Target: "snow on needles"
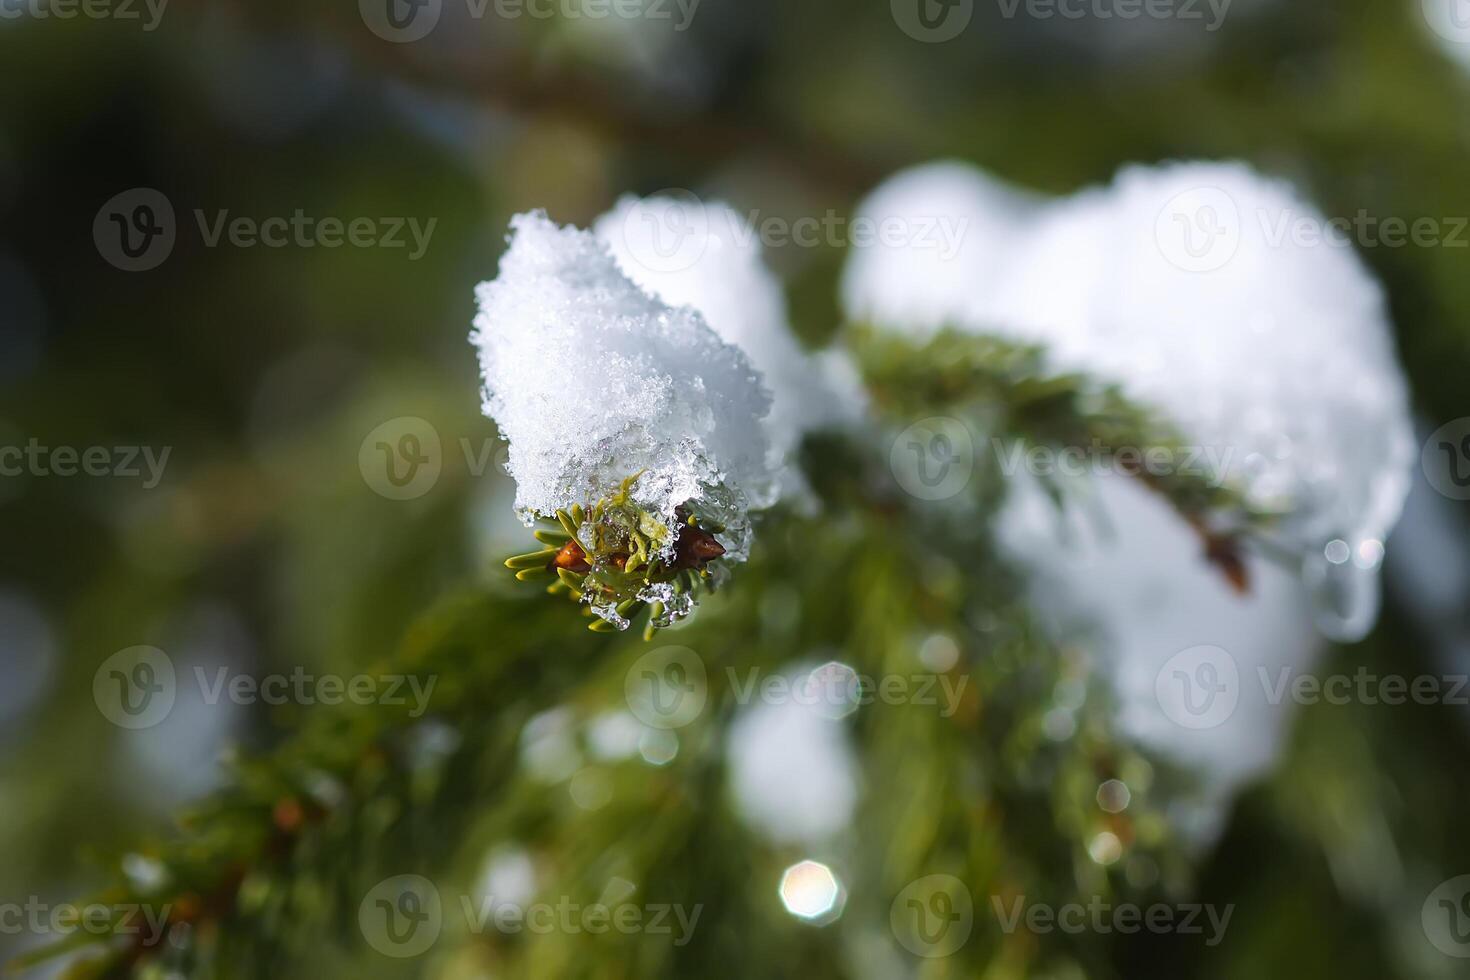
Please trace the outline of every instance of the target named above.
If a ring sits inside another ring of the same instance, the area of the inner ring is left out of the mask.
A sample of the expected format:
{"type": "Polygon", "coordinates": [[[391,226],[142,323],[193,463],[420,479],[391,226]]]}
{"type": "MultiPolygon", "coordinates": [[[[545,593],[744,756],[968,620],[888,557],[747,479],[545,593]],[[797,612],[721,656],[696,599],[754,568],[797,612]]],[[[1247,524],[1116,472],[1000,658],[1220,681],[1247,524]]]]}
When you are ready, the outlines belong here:
{"type": "Polygon", "coordinates": [[[958,254],[919,245],[917,236],[877,237],[872,243],[852,248],[843,274],[842,293],[849,320],[917,332],[988,318],[985,307],[1004,275],[1023,227],[1037,212],[1041,200],[1005,184],[964,163],[947,161],[915,167],[895,174],[863,201],[855,220],[898,221],[917,227],[920,222],[945,217],[961,230],[958,254]]]}
{"type": "Polygon", "coordinates": [[[747,512],[774,503],[777,482],[762,421],[770,409],[770,396],[746,353],[722,340],[693,308],[667,306],[627,279],[603,242],[590,232],[557,226],[540,211],[514,217],[510,242],[496,278],[477,287],[478,309],[471,340],[477,346],[484,383],[484,409],[510,444],[508,468],[517,485],[516,509],[526,520],[612,495],[626,477],[643,471],[632,492],[635,501],[673,525],[677,507],[690,502],[724,526],[729,558],[743,558],[748,544],[747,512]]]}
{"type": "Polygon", "coordinates": [[[969,220],[963,249],[954,261],[885,246],[855,250],[843,285],[849,316],[919,333],[947,325],[1042,345],[1056,371],[1080,371],[1118,384],[1138,403],[1155,406],[1195,443],[1222,459],[1226,477],[1257,507],[1282,514],[1281,542],[1296,552],[1322,606],[1322,628],[1336,638],[1359,638],[1376,618],[1377,573],[1384,541],[1403,507],[1415,452],[1405,382],[1394,353],[1383,292],[1341,233],[1283,182],[1262,177],[1241,163],[1185,163],[1124,169],[1111,186],[1051,202],[1038,201],[962,164],[940,163],[901,173],[875,192],[861,209],[874,220],[908,219],[938,213],[969,220]]]}
{"type": "Polygon", "coordinates": [[[1402,508],[1415,455],[1404,379],[1393,349],[1384,296],[1351,247],[1291,187],[1238,164],[1191,163],[1124,169],[1113,184],[1049,202],[1026,195],[965,164],[940,163],[900,173],[874,192],[860,210],[874,221],[940,214],[969,221],[963,247],[954,262],[881,243],[853,251],[845,273],[843,298],[849,318],[920,335],[948,326],[1039,344],[1057,371],[1078,371],[1118,384],[1136,401],[1155,406],[1201,449],[1213,453],[1256,505],[1285,513],[1280,535],[1301,566],[1290,570],[1255,555],[1250,595],[1236,595],[1201,557],[1199,539],[1167,504],[1126,475],[1104,474],[1077,487],[1093,504],[1060,513],[1036,481],[1020,473],[998,526],[1002,546],[1033,571],[1038,606],[1066,642],[1081,636],[1096,641],[1119,701],[1119,724],[1140,741],[1191,765],[1203,779],[1202,837],[1219,827],[1228,796],[1275,761],[1293,705],[1266,699],[1258,678],[1307,669],[1321,650],[1312,623],[1335,639],[1359,638],[1376,620],[1379,565],[1385,540],[1402,508]],[[1210,672],[1237,677],[1238,702],[1197,698],[1210,672]],[[1192,711],[1211,702],[1215,714],[1196,719],[1192,711]]]}
{"type": "MultiPolygon", "coordinates": [[[[687,194],[640,197],[626,195],[593,226],[631,279],[667,303],[695,307],[721,338],[745,351],[772,391],[773,405],[765,424],[772,451],[772,466],[788,465],[804,433],[854,420],[863,405],[857,382],[845,376],[835,351],[813,356],[804,351],[791,331],[783,287],[764,262],[758,233],[745,218],[723,202],[705,202],[687,194]]],[[[800,481],[792,472],[786,484],[800,481]]]]}

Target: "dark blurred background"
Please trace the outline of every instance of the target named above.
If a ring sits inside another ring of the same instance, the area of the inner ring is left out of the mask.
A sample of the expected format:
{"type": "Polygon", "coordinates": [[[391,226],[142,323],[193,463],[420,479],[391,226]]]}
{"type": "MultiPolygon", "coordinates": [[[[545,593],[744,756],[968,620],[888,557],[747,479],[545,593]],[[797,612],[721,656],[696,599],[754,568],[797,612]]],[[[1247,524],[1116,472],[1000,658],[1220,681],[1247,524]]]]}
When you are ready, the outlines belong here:
{"type": "MultiPolygon", "coordinates": [[[[268,746],[304,709],[181,702],[164,724],[121,740],[91,698],[93,673],[109,655],[138,643],[161,647],[189,665],[349,671],[386,654],[419,609],[466,577],[505,590],[494,561],[520,544],[467,337],[476,282],[493,276],[509,215],[535,207],[584,226],[624,193],[685,186],[776,217],[843,213],[894,168],[952,155],[1027,187],[1060,194],[1107,178],[1124,162],[1237,157],[1292,180],[1329,215],[1470,216],[1470,26],[1464,0],[1237,0],[1224,11],[1199,2],[1197,18],[1039,17],[998,0],[974,0],[966,29],[938,44],[918,37],[899,4],[834,0],[648,0],[640,18],[598,17],[573,0],[509,7],[455,0],[395,6],[409,27],[395,27],[377,5],[172,0],[164,6],[0,2],[0,446],[106,447],[113,471],[101,476],[17,475],[0,480],[0,897],[83,893],[99,879],[98,858],[163,825],[176,805],[211,788],[229,745],[268,746]],[[411,501],[390,500],[364,479],[357,454],[374,428],[404,415],[429,420],[445,446],[438,485],[411,501]],[[218,220],[296,216],[367,221],[360,244],[209,242],[218,220]],[[138,232],[167,227],[139,259],[120,254],[113,213],[138,232]],[[139,447],[130,476],[123,448],[139,447]]],[[[1242,796],[1203,876],[1206,896],[1242,904],[1228,951],[1171,952],[1168,940],[1123,949],[1129,975],[1400,977],[1467,975],[1424,944],[1413,921],[1382,915],[1374,896],[1470,871],[1467,708],[1400,709],[1303,709],[1275,774],[1242,796]]],[[[1386,615],[1367,643],[1335,654],[1338,667],[1414,674],[1470,671],[1467,506],[1431,492],[1419,477],[1400,540],[1390,545],[1386,615]]],[[[1470,412],[1470,247],[1365,249],[1364,258],[1386,284],[1423,434],[1470,412]]],[[[791,294],[796,329],[814,345],[838,328],[838,247],[768,249],[791,294]]]]}

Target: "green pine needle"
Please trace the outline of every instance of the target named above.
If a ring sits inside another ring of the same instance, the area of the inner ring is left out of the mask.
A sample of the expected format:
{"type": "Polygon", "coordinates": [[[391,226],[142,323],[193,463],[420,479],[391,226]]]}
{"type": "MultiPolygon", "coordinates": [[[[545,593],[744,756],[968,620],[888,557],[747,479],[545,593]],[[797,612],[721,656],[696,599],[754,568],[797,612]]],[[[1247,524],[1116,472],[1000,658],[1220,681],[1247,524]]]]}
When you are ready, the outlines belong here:
{"type": "MultiPolygon", "coordinates": [[[[622,481],[616,493],[587,507],[578,503],[541,519],[543,526],[532,532],[544,549],[506,559],[505,564],[523,581],[553,576],[547,592],[582,604],[584,614],[592,615],[593,607],[616,610],[618,619],[633,620],[649,611],[649,604],[643,597],[653,585],[665,585],[681,596],[713,590],[714,580],[707,568],[670,568],[671,530],[662,518],[643,509],[632,497],[632,489],[641,473],[622,481]],[[557,553],[573,542],[582,551],[588,570],[581,572],[556,566],[557,553]]],[[[647,638],[661,626],[668,625],[666,607],[656,603],[643,632],[647,638]]],[[[721,525],[703,522],[695,512],[680,515],[686,526],[709,534],[724,531],[721,525]]],[[[689,603],[681,605],[681,616],[689,603]]]]}
{"type": "Polygon", "coordinates": [[[543,567],[551,561],[555,553],[551,551],[544,550],[525,554],[506,559],[504,563],[508,569],[516,570],[543,567]]]}

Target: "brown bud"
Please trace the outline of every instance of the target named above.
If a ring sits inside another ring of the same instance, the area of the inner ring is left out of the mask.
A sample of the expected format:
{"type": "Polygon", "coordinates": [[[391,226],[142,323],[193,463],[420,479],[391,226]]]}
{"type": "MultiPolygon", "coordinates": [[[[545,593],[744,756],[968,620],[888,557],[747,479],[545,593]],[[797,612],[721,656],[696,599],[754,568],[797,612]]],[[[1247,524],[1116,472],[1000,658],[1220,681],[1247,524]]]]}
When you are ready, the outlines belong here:
{"type": "Polygon", "coordinates": [[[552,562],[553,566],[581,574],[589,572],[592,566],[587,562],[585,553],[575,540],[569,540],[557,552],[552,562]]]}
{"type": "Polygon", "coordinates": [[[278,829],[285,833],[292,833],[300,828],[305,816],[302,806],[296,799],[288,797],[278,801],[273,810],[273,821],[278,829]]]}
{"type": "Polygon", "coordinates": [[[204,903],[198,895],[192,892],[188,892],[175,899],[170,920],[188,922],[195,920],[204,910],[204,903]]]}
{"type": "Polygon", "coordinates": [[[698,568],[708,562],[724,555],[726,550],[713,535],[692,525],[685,524],[680,526],[675,546],[675,568],[698,568]]]}
{"type": "Polygon", "coordinates": [[[1220,536],[1207,536],[1206,543],[1206,560],[1219,569],[1235,592],[1240,595],[1250,594],[1250,575],[1238,545],[1232,538],[1220,536]]]}

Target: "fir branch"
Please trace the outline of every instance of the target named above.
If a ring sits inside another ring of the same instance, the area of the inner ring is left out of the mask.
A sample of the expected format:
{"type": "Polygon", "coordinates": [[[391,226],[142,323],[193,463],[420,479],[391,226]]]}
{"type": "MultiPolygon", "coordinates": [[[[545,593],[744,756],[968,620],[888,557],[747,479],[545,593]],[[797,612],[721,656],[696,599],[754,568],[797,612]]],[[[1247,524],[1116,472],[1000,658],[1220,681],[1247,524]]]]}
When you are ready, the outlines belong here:
{"type": "MultiPolygon", "coordinates": [[[[708,663],[710,709],[680,734],[680,755],[667,768],[633,764],[618,767],[609,804],[596,812],[573,807],[520,764],[520,739],[530,717],[565,704],[586,720],[620,703],[623,683],[644,647],[591,637],[556,605],[479,595],[447,601],[414,628],[388,670],[440,680],[429,718],[390,708],[319,710],[280,749],[233,765],[229,786],[184,817],[179,836],[139,852],[161,871],[156,888],[123,880],[124,899],[170,909],[162,942],[107,945],[73,967],[73,978],[144,976],[166,969],[197,977],[267,976],[325,935],[352,941],[359,901],[374,880],[406,868],[431,874],[466,860],[487,841],[518,840],[553,858],[554,879],[542,887],[595,902],[610,875],[626,876],[652,897],[718,906],[718,922],[685,950],[627,938],[627,960],[580,937],[490,938],[490,961],[535,975],[708,975],[733,962],[793,961],[835,941],[770,916],[772,879],[792,853],[752,838],[724,802],[724,734],[738,709],[729,671],[779,669],[819,647],[837,647],[855,670],[877,677],[924,671],[915,638],[943,633],[965,652],[948,672],[973,686],[952,717],[916,704],[864,707],[852,727],[873,784],[886,789],[863,802],[854,841],[887,841],[880,861],[849,860],[856,901],[845,915],[854,929],[883,928],[894,893],[927,874],[953,874],[982,896],[1023,893],[1059,904],[1128,887],[1088,854],[1089,842],[1108,832],[1129,852],[1171,870],[1180,865],[1159,813],[1175,787],[1112,732],[1107,695],[1087,681],[1085,662],[1053,648],[1035,628],[983,520],[950,537],[894,532],[894,510],[873,495],[874,449],[837,440],[809,446],[813,484],[830,509],[817,520],[772,513],[743,582],[682,635],[708,663]],[[803,612],[794,628],[752,635],[730,624],[755,624],[777,597],[800,597],[803,612]],[[1044,722],[1067,684],[1090,690],[1075,714],[1075,736],[1048,735],[1044,722]],[[1091,797],[1102,780],[1127,777],[1136,797],[1126,816],[1101,814],[1091,797]],[[766,952],[750,952],[751,933],[761,933],[766,952]],[[752,882],[752,861],[768,873],[752,882]]],[[[1050,445],[1084,444],[1095,437],[1141,446],[1177,444],[1177,436],[1115,391],[1076,377],[1048,377],[1035,350],[948,332],[923,345],[859,330],[852,339],[879,405],[892,412],[972,411],[1005,438],[1050,445]]],[[[615,552],[583,511],[541,534],[544,550],[511,561],[518,569],[586,575],[615,552]]],[[[1045,956],[1106,970],[1106,958],[1088,938],[1062,937],[1040,952],[991,933],[975,936],[959,961],[973,974],[996,962],[1030,964],[1045,956]]],[[[1202,523],[1235,513],[1243,530],[1257,520],[1228,490],[1166,481],[1157,489],[1202,523]]]]}
{"type": "MultiPolygon", "coordinates": [[[[397,657],[378,671],[382,676],[411,674],[436,680],[432,713],[416,719],[408,706],[378,704],[313,712],[302,729],[271,754],[236,759],[230,766],[227,787],[180,817],[178,835],[142,848],[136,853],[158,870],[156,887],[122,876],[108,901],[164,911],[166,928],[155,938],[131,930],[118,935],[91,935],[98,948],[69,967],[68,980],[150,975],[147,970],[165,969],[196,977],[270,975],[322,935],[343,935],[367,884],[388,855],[411,854],[426,865],[441,862],[476,814],[514,780],[517,739],[533,705],[553,702],[557,693],[573,687],[583,659],[571,656],[565,618],[545,606],[478,594],[453,597],[425,616],[405,640],[397,657]],[[514,627],[525,627],[525,639],[512,648],[495,644],[514,627]]],[[[577,653],[591,657],[599,647],[583,645],[577,653]]]]}
{"type": "MultiPolygon", "coordinates": [[[[606,770],[612,796],[599,810],[572,806],[562,785],[549,784],[520,764],[521,735],[530,717],[563,704],[583,723],[622,703],[624,681],[647,647],[590,636],[553,604],[474,595],[445,602],[413,630],[388,670],[440,677],[431,717],[416,720],[406,711],[321,709],[279,750],[235,763],[229,787],[185,817],[178,837],[142,851],[162,872],[161,888],[120,885],[126,900],[171,908],[165,942],[113,948],[74,967],[73,977],[148,977],[165,970],[195,977],[270,976],[327,936],[361,950],[356,918],[362,895],[383,875],[474,867],[490,846],[513,840],[547,859],[542,894],[598,901],[611,878],[627,878],[647,899],[704,905],[707,925],[690,945],[676,948],[654,936],[475,936],[469,941],[482,968],[511,975],[598,977],[715,975],[735,961],[760,976],[817,955],[829,974],[839,954],[835,931],[815,931],[781,916],[772,888],[793,851],[754,838],[726,802],[723,735],[740,707],[733,679],[755,670],[771,676],[819,644],[835,646],[858,672],[875,677],[923,672],[915,638],[944,632],[965,651],[948,673],[969,688],[951,717],[926,704],[874,704],[859,711],[852,730],[873,784],[887,787],[863,803],[851,842],[840,847],[856,902],[845,915],[855,931],[887,928],[888,905],[906,883],[935,873],[955,874],[980,896],[1017,891],[1062,902],[1123,888],[1087,858],[1087,842],[1104,828],[1165,868],[1176,864],[1152,801],[1168,799],[1161,775],[1154,790],[1128,774],[1141,768],[1134,751],[1111,735],[1106,695],[1095,691],[1079,711],[1076,739],[1045,737],[1040,726],[1062,683],[1087,684],[1080,664],[1042,639],[981,531],[939,542],[894,533],[882,507],[866,507],[841,522],[778,516],[743,585],[680,636],[708,665],[708,709],[678,733],[679,756],[662,768],[631,761],[606,770]],[[794,630],[750,632],[730,625],[758,623],[774,599],[801,595],[804,611],[794,630]],[[1127,776],[1137,795],[1127,817],[1100,814],[1090,798],[1098,783],[1127,776]],[[862,862],[847,848],[861,841],[885,841],[882,861],[862,862]],[[988,620],[984,633],[965,623],[979,608],[988,620]],[[520,638],[513,649],[497,645],[514,625],[520,638]],[[812,550],[825,556],[820,568],[799,558],[812,550]]],[[[999,955],[1027,963],[1042,952],[982,931],[961,953],[965,972],[977,972],[999,955]]],[[[1070,960],[1105,963],[1093,940],[1059,937],[1070,960]]],[[[862,469],[819,458],[827,477],[863,486],[862,469]]]]}
{"type": "MultiPolygon", "coordinates": [[[[1158,449],[1170,461],[1190,458],[1187,438],[1158,412],[1130,400],[1117,385],[1102,383],[1083,374],[1049,372],[1042,347],[1018,344],[996,336],[946,329],[924,340],[862,324],[848,329],[848,339],[875,403],[889,416],[918,418],[943,412],[956,412],[974,420],[980,430],[1003,442],[1062,450],[1134,450],[1137,456],[1116,455],[1117,466],[1166,500],[1200,537],[1206,560],[1219,569],[1233,588],[1244,593],[1250,585],[1243,555],[1247,542],[1267,543],[1267,535],[1279,515],[1253,508],[1237,485],[1178,468],[1162,472],[1143,466],[1143,457],[1158,449]]],[[[1063,488],[1042,478],[1054,500],[1062,501],[1063,488]]]]}
{"type": "Polygon", "coordinates": [[[623,480],[618,492],[585,508],[579,504],[558,511],[533,533],[543,549],[509,558],[504,563],[520,582],[550,581],[546,591],[580,603],[594,633],[623,630],[647,611],[644,640],[692,614],[700,595],[714,592],[718,581],[710,566],[727,552],[714,536],[725,529],[699,518],[686,505],[678,510],[678,526],[672,533],[662,520],[633,501],[631,492],[641,473],[623,480]]]}

